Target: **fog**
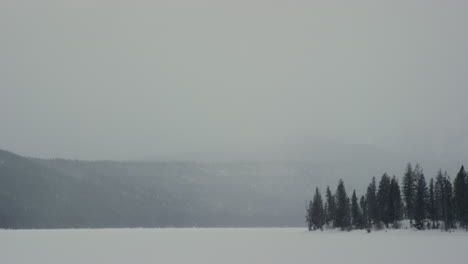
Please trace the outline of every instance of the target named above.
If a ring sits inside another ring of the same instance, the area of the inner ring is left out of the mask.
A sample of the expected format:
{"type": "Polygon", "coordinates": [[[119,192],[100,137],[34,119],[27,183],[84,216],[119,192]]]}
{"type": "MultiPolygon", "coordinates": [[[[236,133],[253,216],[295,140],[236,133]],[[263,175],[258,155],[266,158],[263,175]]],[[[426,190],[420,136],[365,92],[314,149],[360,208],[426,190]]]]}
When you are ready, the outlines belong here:
{"type": "Polygon", "coordinates": [[[68,1],[59,4],[51,1],[2,1],[0,14],[0,147],[23,155],[44,158],[139,160],[247,161],[268,160],[334,160],[333,149],[348,149],[351,158],[354,149],[385,153],[400,160],[419,161],[423,159],[449,161],[458,165],[468,160],[468,65],[467,4],[462,1],[232,1],[187,1],[127,2],[99,1],[68,1]]]}

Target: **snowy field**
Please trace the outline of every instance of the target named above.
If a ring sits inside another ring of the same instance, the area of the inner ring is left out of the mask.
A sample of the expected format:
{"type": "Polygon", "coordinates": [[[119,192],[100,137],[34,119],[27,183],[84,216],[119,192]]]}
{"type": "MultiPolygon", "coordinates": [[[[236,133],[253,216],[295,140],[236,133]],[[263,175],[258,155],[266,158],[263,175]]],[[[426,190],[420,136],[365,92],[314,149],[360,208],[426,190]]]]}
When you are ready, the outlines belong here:
{"type": "Polygon", "coordinates": [[[86,230],[0,230],[0,263],[7,264],[33,263],[37,264],[108,263],[116,264],[139,263],[307,263],[422,263],[463,263],[467,260],[468,240],[468,232],[445,233],[438,231],[426,231],[422,232],[402,230],[373,232],[369,234],[361,231],[345,232],[332,231],[310,232],[300,228],[247,228],[243,229],[231,228],[211,229],[108,229],[86,230]]]}

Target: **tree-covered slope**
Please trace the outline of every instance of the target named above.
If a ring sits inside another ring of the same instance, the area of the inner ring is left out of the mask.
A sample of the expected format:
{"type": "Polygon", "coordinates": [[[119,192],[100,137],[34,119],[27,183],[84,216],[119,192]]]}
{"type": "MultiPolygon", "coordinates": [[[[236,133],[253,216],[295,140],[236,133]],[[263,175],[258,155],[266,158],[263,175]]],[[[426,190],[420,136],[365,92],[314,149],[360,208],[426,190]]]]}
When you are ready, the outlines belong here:
{"type": "Polygon", "coordinates": [[[307,167],[296,166],[293,170],[289,165],[264,163],[224,163],[218,164],[183,162],[122,162],[100,161],[46,160],[22,157],[6,151],[0,151],[0,228],[51,228],[74,227],[133,227],[202,226],[301,226],[303,222],[304,201],[308,198],[310,186],[318,181],[311,176],[307,167]]]}

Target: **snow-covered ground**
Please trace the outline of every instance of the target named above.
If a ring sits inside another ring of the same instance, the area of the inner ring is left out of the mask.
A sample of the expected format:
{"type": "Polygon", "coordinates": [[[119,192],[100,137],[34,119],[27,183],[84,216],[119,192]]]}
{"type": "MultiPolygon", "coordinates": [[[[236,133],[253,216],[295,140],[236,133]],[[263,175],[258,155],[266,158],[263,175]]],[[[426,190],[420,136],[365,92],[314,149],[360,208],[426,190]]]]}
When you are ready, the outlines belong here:
{"type": "Polygon", "coordinates": [[[463,263],[467,260],[468,240],[468,232],[447,233],[438,231],[425,231],[421,232],[406,230],[372,232],[368,234],[362,231],[342,232],[335,231],[309,232],[300,228],[229,228],[197,229],[107,229],[85,230],[0,230],[0,263],[9,264],[34,263],[38,264],[109,263],[113,264],[144,263],[313,263],[422,263],[463,263]]]}

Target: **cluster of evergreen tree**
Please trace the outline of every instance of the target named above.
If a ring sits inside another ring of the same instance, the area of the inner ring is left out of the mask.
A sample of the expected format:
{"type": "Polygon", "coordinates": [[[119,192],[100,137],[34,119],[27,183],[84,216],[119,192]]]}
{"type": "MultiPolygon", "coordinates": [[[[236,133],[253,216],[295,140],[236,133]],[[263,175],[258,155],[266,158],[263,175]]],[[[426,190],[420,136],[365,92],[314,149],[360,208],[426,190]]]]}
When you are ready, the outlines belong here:
{"type": "Polygon", "coordinates": [[[378,185],[374,176],[367,188],[367,192],[358,198],[355,189],[349,199],[343,180],[339,181],[334,195],[328,186],[326,190],[325,199],[323,202],[320,190],[316,188],[313,200],[309,202],[307,209],[306,220],[309,230],[314,230],[326,228],[338,228],[342,230],[365,229],[369,232],[373,229],[390,228],[400,228],[400,220],[408,219],[411,226],[420,230],[441,228],[448,230],[459,227],[468,229],[468,177],[463,165],[459,171],[453,183],[447,173],[439,170],[435,178],[431,178],[428,185],[421,166],[417,163],[414,167],[409,163],[403,176],[401,189],[398,180],[395,176],[389,177],[386,173],[381,176],[378,185]]]}

